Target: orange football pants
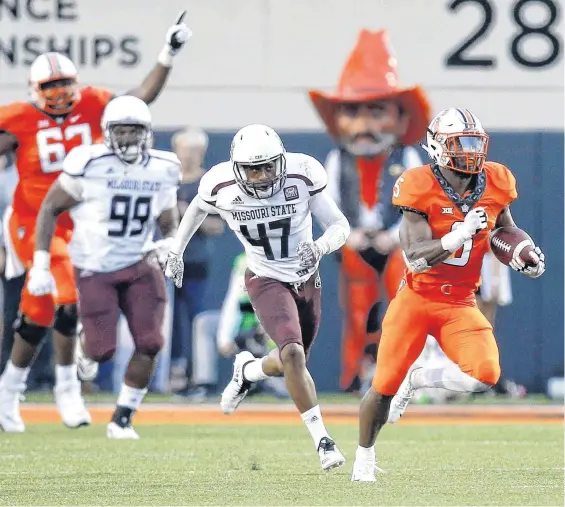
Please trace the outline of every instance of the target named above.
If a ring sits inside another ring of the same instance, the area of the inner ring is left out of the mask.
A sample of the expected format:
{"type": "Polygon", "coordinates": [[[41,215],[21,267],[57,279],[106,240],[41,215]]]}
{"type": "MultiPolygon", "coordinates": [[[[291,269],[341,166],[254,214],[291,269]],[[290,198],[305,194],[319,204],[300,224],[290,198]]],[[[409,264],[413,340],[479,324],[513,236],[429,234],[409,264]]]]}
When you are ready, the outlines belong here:
{"type": "MultiPolygon", "coordinates": [[[[371,343],[377,343],[381,332],[367,333],[367,325],[370,309],[380,300],[379,275],[376,270],[364,261],[356,251],[344,246],[342,250],[342,260],[340,269],[339,290],[339,300],[342,311],[343,320],[342,333],[342,355],[340,381],[340,389],[347,389],[351,384],[358,373],[366,346],[371,343]]],[[[400,248],[389,255],[382,277],[383,284],[389,301],[394,297],[404,273],[405,265],[400,248]]]]}
{"type": "MultiPolygon", "coordinates": [[[[57,293],[56,295],[51,294],[42,296],[31,295],[27,290],[27,279],[21,296],[20,311],[32,321],[40,326],[51,327],[57,305],[77,303],[77,294],[74,276],[74,270],[68,252],[68,243],[71,239],[72,231],[61,227],[57,227],[51,245],[51,272],[55,280],[57,293]]],[[[28,272],[33,263],[33,256],[35,249],[35,221],[22,219],[13,212],[9,220],[9,229],[12,245],[20,261],[28,272]]]]}
{"type": "Polygon", "coordinates": [[[377,392],[384,395],[395,395],[410,367],[422,352],[428,334],[434,336],[447,357],[459,366],[463,372],[486,384],[492,385],[496,384],[500,376],[499,353],[492,326],[478,308],[473,297],[457,298],[455,294],[443,295],[438,285],[433,291],[417,292],[405,285],[390,304],[383,320],[381,338],[378,351],[376,369],[372,385],[377,392]]]}

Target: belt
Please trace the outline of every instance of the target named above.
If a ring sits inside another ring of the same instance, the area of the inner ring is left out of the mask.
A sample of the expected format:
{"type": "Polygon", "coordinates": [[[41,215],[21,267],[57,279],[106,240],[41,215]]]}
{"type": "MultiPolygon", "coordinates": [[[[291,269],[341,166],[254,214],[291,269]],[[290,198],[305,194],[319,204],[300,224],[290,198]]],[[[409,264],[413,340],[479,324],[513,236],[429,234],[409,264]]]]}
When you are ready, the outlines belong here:
{"type": "Polygon", "coordinates": [[[407,280],[407,285],[415,292],[423,294],[429,294],[431,295],[436,294],[464,300],[471,300],[475,298],[475,293],[474,289],[467,286],[460,286],[447,283],[442,285],[436,284],[429,284],[415,283],[411,280],[407,280]]]}

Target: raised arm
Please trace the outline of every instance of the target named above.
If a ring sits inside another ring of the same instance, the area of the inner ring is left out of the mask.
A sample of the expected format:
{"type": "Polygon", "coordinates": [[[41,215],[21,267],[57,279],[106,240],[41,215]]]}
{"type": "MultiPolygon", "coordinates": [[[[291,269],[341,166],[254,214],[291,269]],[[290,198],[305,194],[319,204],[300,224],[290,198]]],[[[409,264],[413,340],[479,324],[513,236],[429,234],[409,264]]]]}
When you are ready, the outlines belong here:
{"type": "Polygon", "coordinates": [[[158,57],[158,62],[151,71],[137,88],[128,92],[127,94],[135,96],[149,104],[155,100],[163,89],[172,68],[173,58],[191,36],[192,32],[182,21],[185,15],[185,10],[179,17],[173,26],[170,27],[166,35],[166,43],[158,57]]]}

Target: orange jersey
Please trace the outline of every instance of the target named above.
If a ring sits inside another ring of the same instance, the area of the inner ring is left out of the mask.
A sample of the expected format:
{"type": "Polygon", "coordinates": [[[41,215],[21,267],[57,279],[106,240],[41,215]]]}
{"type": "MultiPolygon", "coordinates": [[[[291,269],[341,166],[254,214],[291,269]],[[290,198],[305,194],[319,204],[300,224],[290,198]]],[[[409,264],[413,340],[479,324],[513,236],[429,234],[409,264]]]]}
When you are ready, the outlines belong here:
{"type": "MultiPolygon", "coordinates": [[[[50,187],[61,171],[63,161],[70,150],[79,145],[102,142],[101,118],[105,107],[112,97],[112,93],[102,89],[91,87],[81,89],[81,99],[61,124],[28,102],[18,102],[0,108],[0,131],[7,131],[17,139],[16,164],[19,176],[19,181],[14,195],[12,207],[15,214],[25,218],[35,219],[42,203],[50,187]]],[[[72,223],[68,217],[61,217],[60,224],[72,228],[72,223]]]]}
{"type": "Polygon", "coordinates": [[[422,273],[407,272],[407,281],[415,287],[431,284],[440,285],[448,284],[455,287],[468,288],[474,293],[479,284],[481,269],[484,255],[489,251],[489,232],[494,228],[498,216],[505,207],[517,198],[516,181],[509,169],[501,164],[486,161],[483,173],[478,174],[475,188],[460,197],[443,178],[438,168],[433,168],[429,165],[414,168],[404,172],[397,182],[393,197],[393,204],[403,209],[415,212],[425,216],[432,230],[432,238],[437,240],[462,224],[466,213],[475,206],[484,208],[488,216],[488,228],[476,234],[447,260],[422,273]]]}

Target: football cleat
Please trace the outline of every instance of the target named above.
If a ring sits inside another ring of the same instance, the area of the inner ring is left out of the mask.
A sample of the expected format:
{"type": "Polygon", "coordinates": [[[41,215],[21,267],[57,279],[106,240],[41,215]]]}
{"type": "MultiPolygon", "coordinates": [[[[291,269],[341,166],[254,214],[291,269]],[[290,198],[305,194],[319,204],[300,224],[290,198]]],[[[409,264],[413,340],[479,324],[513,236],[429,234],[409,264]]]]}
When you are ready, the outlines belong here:
{"type": "Polygon", "coordinates": [[[22,392],[25,388],[25,385],[19,386],[12,386],[9,388],[0,381],[0,430],[9,433],[23,433],[25,430],[25,426],[20,414],[20,397],[22,392]]]}
{"type": "Polygon", "coordinates": [[[392,399],[389,411],[387,422],[393,425],[403,415],[409,403],[416,393],[417,389],[411,382],[412,377],[415,371],[421,368],[415,368],[409,372],[399,389],[398,393],[392,399]]]}
{"type": "Polygon", "coordinates": [[[107,438],[112,439],[125,439],[136,440],[141,438],[139,436],[130,424],[124,427],[120,426],[114,422],[110,422],[107,426],[106,433],[107,438]]]}
{"type": "Polygon", "coordinates": [[[245,380],[243,376],[243,366],[256,359],[249,351],[244,351],[236,355],[233,370],[233,375],[231,380],[222,393],[220,405],[224,414],[230,414],[234,412],[238,406],[248,393],[251,386],[251,383],[245,380]]]}
{"type": "Polygon", "coordinates": [[[334,441],[328,437],[323,437],[319,443],[317,451],[319,455],[321,465],[324,471],[325,471],[342,466],[346,462],[344,457],[337,447],[334,441]]]}
{"type": "Polygon", "coordinates": [[[375,461],[364,461],[356,460],[354,463],[352,476],[351,481],[354,482],[376,482],[376,473],[384,473],[383,469],[380,469],[375,461]]]}
{"type": "Polygon", "coordinates": [[[81,393],[81,385],[77,378],[75,381],[69,382],[55,386],[54,391],[55,399],[57,408],[65,425],[70,428],[78,428],[82,426],[88,426],[91,422],[91,417],[85,406],[81,393]]]}

